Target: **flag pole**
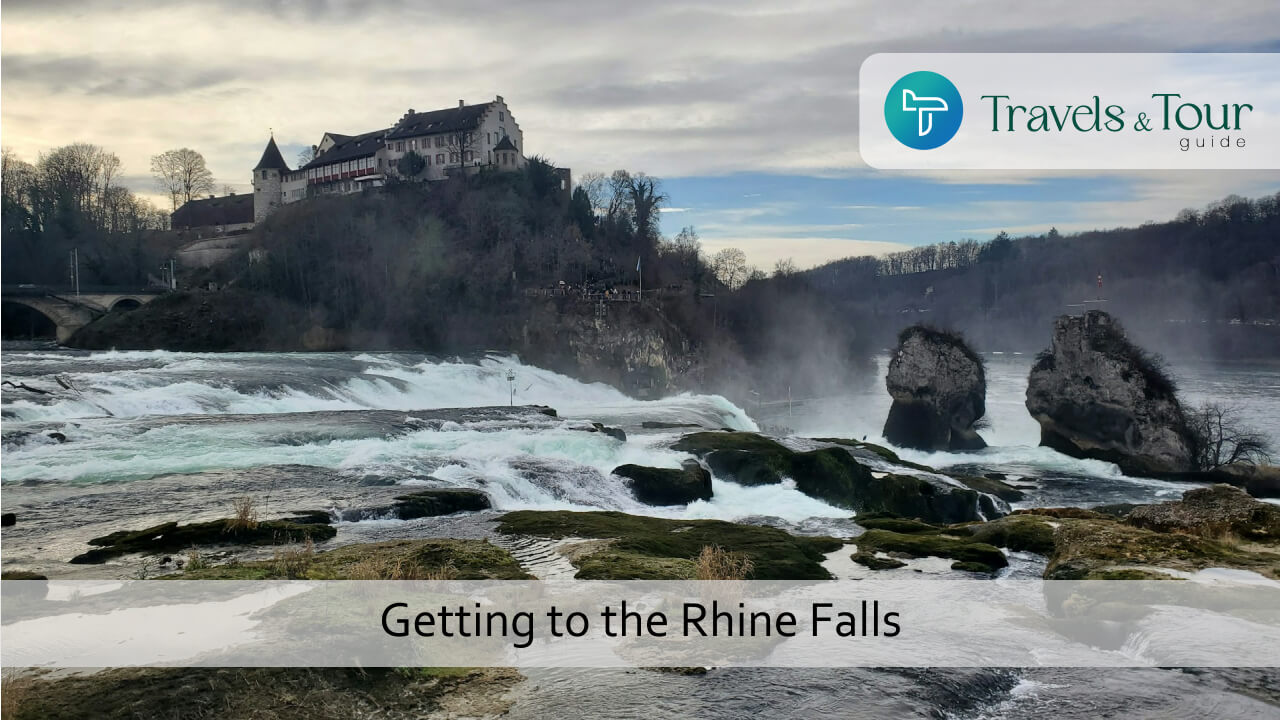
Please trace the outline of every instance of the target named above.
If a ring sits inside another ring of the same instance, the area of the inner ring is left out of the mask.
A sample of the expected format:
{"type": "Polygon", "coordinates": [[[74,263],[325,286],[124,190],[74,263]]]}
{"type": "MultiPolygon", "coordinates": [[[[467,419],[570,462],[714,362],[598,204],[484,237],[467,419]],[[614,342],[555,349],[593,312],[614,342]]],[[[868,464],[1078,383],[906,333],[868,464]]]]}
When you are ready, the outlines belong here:
{"type": "Polygon", "coordinates": [[[643,299],[643,279],[641,257],[638,255],[637,264],[637,270],[639,277],[639,296],[638,301],[642,303],[643,299]]]}

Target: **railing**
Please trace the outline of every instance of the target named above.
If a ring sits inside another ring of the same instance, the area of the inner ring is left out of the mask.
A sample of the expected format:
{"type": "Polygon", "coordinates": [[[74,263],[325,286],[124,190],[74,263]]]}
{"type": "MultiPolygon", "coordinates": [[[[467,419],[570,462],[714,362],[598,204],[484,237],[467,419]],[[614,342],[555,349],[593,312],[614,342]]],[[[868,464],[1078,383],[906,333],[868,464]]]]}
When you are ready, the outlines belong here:
{"type": "MultiPolygon", "coordinates": [[[[76,295],[76,288],[72,286],[62,286],[26,284],[0,286],[0,294],[13,297],[72,296],[76,295]]],[[[79,294],[118,294],[141,295],[159,295],[167,290],[152,287],[110,286],[92,286],[80,285],[79,294]]]]}
{"type": "Polygon", "coordinates": [[[522,292],[526,297],[535,298],[556,298],[561,297],[570,298],[580,302],[594,303],[601,302],[641,302],[641,293],[637,290],[598,291],[585,291],[580,289],[567,287],[558,288],[527,288],[522,292]]]}

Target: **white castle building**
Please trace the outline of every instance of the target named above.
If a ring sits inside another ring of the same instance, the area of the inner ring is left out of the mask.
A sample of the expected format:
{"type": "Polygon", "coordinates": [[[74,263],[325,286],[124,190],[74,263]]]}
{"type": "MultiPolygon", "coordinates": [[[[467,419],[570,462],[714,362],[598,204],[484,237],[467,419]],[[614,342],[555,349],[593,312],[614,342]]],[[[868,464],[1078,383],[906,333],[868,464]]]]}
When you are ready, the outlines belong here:
{"type": "Polygon", "coordinates": [[[315,149],[315,159],[296,169],[289,169],[272,136],[253,172],[253,221],[260,222],[280,206],[320,194],[358,192],[367,187],[379,187],[392,177],[420,180],[440,180],[455,172],[475,172],[487,167],[501,171],[516,170],[525,165],[523,135],[502,97],[498,95],[494,101],[467,106],[461,99],[456,107],[419,113],[411,109],[392,127],[356,135],[326,132],[315,149]],[[403,173],[401,159],[412,153],[422,160],[402,165],[420,167],[420,171],[410,177],[403,173]]]}

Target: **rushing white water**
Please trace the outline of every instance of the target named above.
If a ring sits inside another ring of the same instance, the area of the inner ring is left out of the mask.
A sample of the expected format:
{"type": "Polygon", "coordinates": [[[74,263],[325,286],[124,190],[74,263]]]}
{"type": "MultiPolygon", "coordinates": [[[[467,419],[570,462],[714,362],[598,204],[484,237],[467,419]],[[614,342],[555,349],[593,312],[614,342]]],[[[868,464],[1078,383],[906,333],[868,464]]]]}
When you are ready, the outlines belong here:
{"type": "MultiPolygon", "coordinates": [[[[5,377],[53,392],[45,396],[6,388],[4,395],[4,484],[55,482],[72,486],[127,483],[175,476],[190,477],[190,483],[214,482],[199,474],[218,473],[216,485],[232,484],[266,467],[301,466],[333,472],[339,481],[473,487],[486,491],[497,508],[613,509],[685,517],[736,519],[765,515],[794,523],[849,515],[786,486],[744,488],[716,477],[713,500],[683,507],[653,508],[639,504],[610,470],[624,463],[676,468],[688,455],[668,449],[674,439],[691,428],[759,429],[745,411],[721,396],[688,394],[650,401],[633,400],[607,385],[586,383],[496,354],[472,361],[441,360],[400,353],[349,354],[6,351],[5,377]],[[554,406],[559,418],[514,411],[458,421],[433,410],[501,406],[510,404],[554,406]],[[591,420],[624,429],[630,438],[625,443],[589,429],[591,420]],[[689,427],[644,427],[655,421],[689,427]]],[[[1070,458],[1038,445],[1038,428],[1022,406],[1028,357],[1004,356],[989,360],[987,451],[971,454],[901,452],[906,459],[939,467],[969,465],[980,471],[995,470],[1038,486],[1027,502],[1065,504],[1142,501],[1179,495],[1187,485],[1122,476],[1112,464],[1070,458]]],[[[866,437],[875,442],[890,402],[878,382],[853,395],[805,402],[765,420],[808,436],[866,437]]],[[[1184,373],[1191,390],[1240,396],[1252,417],[1280,417],[1280,374],[1263,368],[1225,385],[1211,373],[1184,373]]]]}

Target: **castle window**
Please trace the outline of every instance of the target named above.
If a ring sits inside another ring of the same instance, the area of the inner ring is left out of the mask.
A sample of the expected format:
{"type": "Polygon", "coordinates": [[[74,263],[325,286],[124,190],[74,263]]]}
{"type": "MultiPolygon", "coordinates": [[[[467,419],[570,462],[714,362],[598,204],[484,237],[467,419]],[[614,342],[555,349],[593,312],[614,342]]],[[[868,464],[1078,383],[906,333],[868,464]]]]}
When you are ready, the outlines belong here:
{"type": "Polygon", "coordinates": [[[505,119],[504,113],[503,111],[499,111],[499,120],[501,121],[505,119]]]}
{"type": "Polygon", "coordinates": [[[441,153],[436,155],[436,160],[437,164],[443,164],[444,162],[444,155],[445,154],[441,153]]]}

